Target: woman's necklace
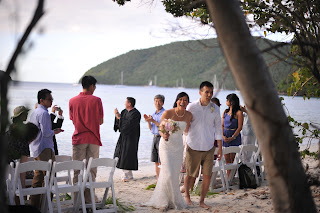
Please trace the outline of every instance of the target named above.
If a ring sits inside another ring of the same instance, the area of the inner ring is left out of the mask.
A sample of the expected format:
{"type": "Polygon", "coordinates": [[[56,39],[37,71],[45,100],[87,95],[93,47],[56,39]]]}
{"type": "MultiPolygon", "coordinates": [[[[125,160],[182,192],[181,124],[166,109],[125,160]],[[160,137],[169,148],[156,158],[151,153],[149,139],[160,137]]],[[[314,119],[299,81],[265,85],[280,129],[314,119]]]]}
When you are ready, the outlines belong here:
{"type": "Polygon", "coordinates": [[[184,117],[186,110],[184,110],[184,112],[182,116],[179,116],[176,110],[175,109],[175,114],[178,115],[176,116],[181,118],[184,117]]]}

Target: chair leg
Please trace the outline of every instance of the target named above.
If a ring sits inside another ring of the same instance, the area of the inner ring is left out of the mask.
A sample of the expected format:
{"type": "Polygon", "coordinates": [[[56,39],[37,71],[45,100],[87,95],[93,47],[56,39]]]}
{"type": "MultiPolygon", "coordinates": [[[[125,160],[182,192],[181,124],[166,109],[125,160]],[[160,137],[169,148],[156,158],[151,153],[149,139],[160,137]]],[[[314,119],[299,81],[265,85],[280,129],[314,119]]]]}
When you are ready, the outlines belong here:
{"type": "Polygon", "coordinates": [[[113,206],[115,210],[116,213],[117,211],[117,205],[115,193],[113,184],[111,187],[113,202],[113,206]]]}
{"type": "Polygon", "coordinates": [[[97,212],[96,211],[96,210],[95,195],[92,187],[90,187],[90,193],[91,197],[92,209],[93,213],[97,212]]]}
{"type": "Polygon", "coordinates": [[[58,212],[61,213],[61,205],[59,193],[57,190],[55,194],[56,199],[56,203],[58,212]]]}
{"type": "Polygon", "coordinates": [[[229,183],[226,171],[224,169],[223,171],[223,176],[225,181],[226,189],[227,190],[229,191],[230,189],[229,183]]]}
{"type": "Polygon", "coordinates": [[[19,197],[20,205],[25,205],[24,198],[23,194],[19,193],[19,197]]]}
{"type": "Polygon", "coordinates": [[[82,206],[82,212],[85,213],[86,213],[86,207],[84,195],[84,189],[82,189],[78,192],[82,194],[80,194],[82,206]]]}
{"type": "Polygon", "coordinates": [[[80,198],[81,191],[80,193],[80,190],[77,194],[77,198],[75,199],[73,199],[73,203],[74,209],[73,207],[73,212],[79,212],[80,198]]]}
{"type": "Polygon", "coordinates": [[[255,168],[255,164],[252,168],[254,175],[255,175],[256,183],[258,186],[260,185],[258,176],[256,166],[255,168]]]}
{"type": "Polygon", "coordinates": [[[215,171],[214,173],[213,171],[210,182],[211,188],[210,186],[212,192],[214,189],[215,184],[216,182],[217,172],[215,171]]]}
{"type": "Polygon", "coordinates": [[[220,176],[223,188],[223,191],[227,190],[226,189],[225,177],[223,172],[224,171],[220,170],[220,176]]]}
{"type": "MultiPolygon", "coordinates": [[[[53,213],[53,209],[51,197],[51,194],[49,190],[47,190],[47,192],[46,197],[49,210],[50,213],[53,213]]],[[[60,207],[60,212],[61,210],[61,205],[60,207]]],[[[59,197],[58,198],[59,200],[59,197]]],[[[60,200],[59,201],[60,203],[60,200]]]]}

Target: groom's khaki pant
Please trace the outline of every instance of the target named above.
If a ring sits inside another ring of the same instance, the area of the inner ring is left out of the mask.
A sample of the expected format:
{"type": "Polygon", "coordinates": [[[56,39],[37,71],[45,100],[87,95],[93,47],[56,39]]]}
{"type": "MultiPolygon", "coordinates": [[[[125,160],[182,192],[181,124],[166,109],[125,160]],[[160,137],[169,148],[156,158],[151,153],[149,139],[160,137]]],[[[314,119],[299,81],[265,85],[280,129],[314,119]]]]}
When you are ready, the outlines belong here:
{"type": "Polygon", "coordinates": [[[214,153],[215,149],[214,145],[213,148],[207,151],[201,151],[193,150],[188,146],[187,145],[186,154],[186,171],[187,175],[195,178],[198,177],[199,173],[200,166],[202,165],[202,174],[204,175],[211,176],[214,160],[214,153]]]}

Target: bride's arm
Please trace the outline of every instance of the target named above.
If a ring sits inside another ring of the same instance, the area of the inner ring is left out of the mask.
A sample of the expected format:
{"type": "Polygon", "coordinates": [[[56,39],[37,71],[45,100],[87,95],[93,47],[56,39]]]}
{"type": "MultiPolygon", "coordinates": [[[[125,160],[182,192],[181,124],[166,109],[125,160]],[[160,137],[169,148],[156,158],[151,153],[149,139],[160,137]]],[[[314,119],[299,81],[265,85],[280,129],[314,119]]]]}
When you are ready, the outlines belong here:
{"type": "MultiPolygon", "coordinates": [[[[160,123],[161,125],[161,123],[164,119],[168,119],[169,118],[169,114],[167,109],[166,111],[164,111],[161,117],[161,121],[160,123]]],[[[160,135],[163,139],[168,140],[169,136],[169,134],[167,133],[162,133],[160,130],[159,133],[160,135]]],[[[160,127],[160,125],[158,126],[160,127]]]]}

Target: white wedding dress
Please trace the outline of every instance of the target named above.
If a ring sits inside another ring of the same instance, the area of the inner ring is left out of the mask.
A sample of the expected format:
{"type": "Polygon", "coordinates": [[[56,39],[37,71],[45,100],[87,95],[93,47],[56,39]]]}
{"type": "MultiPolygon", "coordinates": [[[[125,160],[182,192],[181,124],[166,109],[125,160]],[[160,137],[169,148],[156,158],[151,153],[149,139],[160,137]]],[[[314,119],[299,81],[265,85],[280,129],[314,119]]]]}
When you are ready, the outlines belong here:
{"type": "Polygon", "coordinates": [[[145,205],[147,206],[151,206],[155,208],[159,208],[182,209],[187,207],[187,206],[181,194],[179,184],[179,179],[180,169],[182,164],[183,158],[183,143],[182,134],[186,127],[186,122],[182,121],[175,121],[180,128],[177,132],[171,134],[168,141],[166,141],[162,138],[160,139],[159,150],[161,165],[160,173],[156,187],[153,194],[151,198],[145,205]]]}

